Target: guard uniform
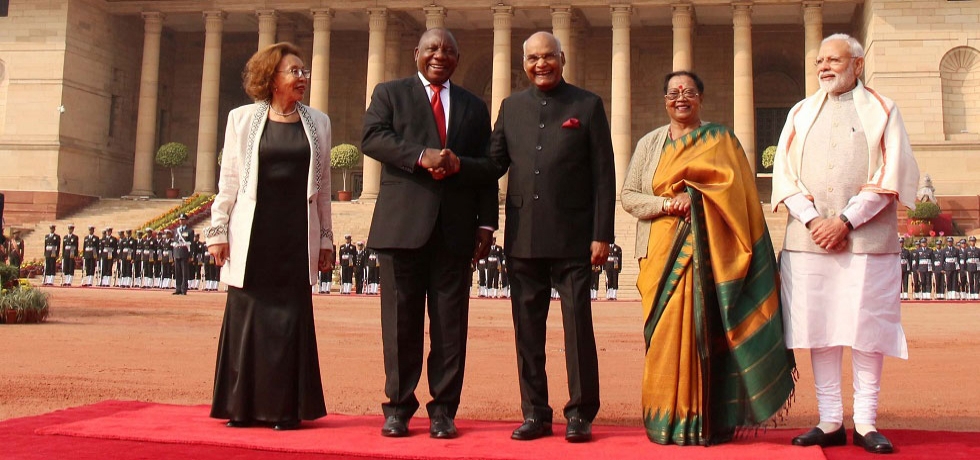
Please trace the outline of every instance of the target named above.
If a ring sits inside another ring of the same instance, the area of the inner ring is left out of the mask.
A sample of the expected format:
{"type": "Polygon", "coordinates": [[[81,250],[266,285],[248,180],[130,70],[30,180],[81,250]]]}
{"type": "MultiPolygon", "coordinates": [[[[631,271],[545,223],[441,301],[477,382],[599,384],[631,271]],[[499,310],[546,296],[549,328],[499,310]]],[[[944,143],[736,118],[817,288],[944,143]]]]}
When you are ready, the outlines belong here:
{"type": "Polygon", "coordinates": [[[903,300],[909,300],[908,292],[912,263],[912,251],[904,245],[905,239],[900,237],[899,242],[901,248],[900,257],[900,263],[902,276],[901,279],[902,281],[900,298],[903,300]]]}
{"type": "Polygon", "coordinates": [[[938,238],[935,242],[932,254],[933,273],[935,288],[935,299],[945,299],[945,277],[943,269],[942,242],[938,238]]]}
{"type": "Polygon", "coordinates": [[[73,233],[74,225],[68,225],[68,234],[63,238],[62,245],[62,267],[63,275],[62,286],[71,286],[76,268],[76,259],[79,255],[79,237],[73,233]]]}
{"type": "Polygon", "coordinates": [[[592,265],[590,295],[591,300],[597,300],[598,296],[599,282],[602,270],[602,265],[596,264],[597,265],[592,265]]]}
{"type": "Polygon", "coordinates": [[[83,259],[84,277],[82,286],[92,286],[98,257],[100,252],[100,241],[99,237],[95,235],[95,226],[89,226],[89,234],[83,239],[83,259]]]}
{"type": "Polygon", "coordinates": [[[357,251],[351,242],[350,235],[345,235],[346,243],[339,248],[339,260],[341,272],[341,288],[340,293],[346,295],[351,294],[352,290],[354,276],[355,262],[357,251]]]}
{"type": "Polygon", "coordinates": [[[953,244],[955,240],[951,237],[946,238],[947,245],[941,249],[941,257],[944,276],[945,292],[946,294],[945,299],[950,300],[954,300],[958,298],[958,289],[957,285],[958,281],[958,273],[959,257],[958,250],[953,244]]]}
{"type": "Polygon", "coordinates": [[[131,230],[127,237],[122,230],[119,233],[119,256],[121,268],[117,285],[124,288],[128,288],[132,286],[132,282],[134,274],[135,252],[136,251],[135,242],[131,237],[131,230]]]}
{"type": "Polygon", "coordinates": [[[363,242],[358,242],[355,258],[355,270],[354,274],[355,282],[355,288],[356,294],[363,294],[365,272],[366,268],[366,254],[363,242]]]}
{"type": "Polygon", "coordinates": [[[112,234],[112,228],[107,228],[101,241],[100,246],[101,250],[100,267],[101,277],[100,286],[105,287],[110,287],[113,274],[113,264],[117,256],[118,240],[112,234]]]}
{"type": "Polygon", "coordinates": [[[509,272],[506,255],[501,252],[500,255],[500,282],[501,288],[503,292],[503,297],[510,298],[510,293],[509,272]]]}
{"type": "Polygon", "coordinates": [[[215,258],[209,251],[205,251],[204,266],[204,277],[205,281],[204,286],[204,291],[218,291],[218,286],[219,270],[215,258]]]}
{"type": "Polygon", "coordinates": [[[622,258],[622,251],[620,247],[614,243],[611,243],[608,256],[604,268],[606,275],[606,300],[617,300],[619,274],[622,268],[621,262],[622,258]]]}
{"type": "Polygon", "coordinates": [[[138,229],[136,235],[133,239],[133,247],[134,251],[133,256],[133,275],[132,286],[138,288],[142,288],[144,264],[143,261],[143,251],[145,243],[144,236],[144,232],[138,229]]]}
{"type": "Polygon", "coordinates": [[[53,285],[56,269],[56,263],[61,250],[61,237],[55,233],[55,227],[53,224],[50,228],[50,233],[45,236],[44,241],[44,252],[45,264],[42,284],[48,286],[53,285]]]}
{"type": "Polygon", "coordinates": [[[915,277],[913,281],[913,295],[916,300],[920,299],[927,300],[931,299],[932,273],[933,270],[932,261],[933,256],[932,251],[927,245],[927,240],[923,237],[919,242],[919,247],[913,251],[912,258],[912,269],[915,273],[915,277]]]}
{"type": "Polygon", "coordinates": [[[142,242],[141,262],[143,267],[143,279],[141,285],[141,289],[149,289],[153,287],[156,264],[157,241],[151,228],[147,228],[144,236],[142,242]]]}
{"type": "Polygon", "coordinates": [[[201,271],[207,251],[206,243],[200,240],[200,234],[195,234],[191,247],[191,257],[189,260],[190,273],[189,288],[193,290],[200,290],[201,271]]]}
{"type": "Polygon", "coordinates": [[[970,298],[974,300],[980,299],[980,279],[978,279],[978,271],[980,271],[980,248],[976,247],[977,236],[969,236],[969,245],[966,249],[966,268],[968,279],[970,298]]]}
{"type": "Polygon", "coordinates": [[[486,274],[487,297],[496,298],[498,297],[499,283],[499,274],[500,270],[499,261],[499,256],[491,251],[486,258],[486,274]]]}
{"type": "Polygon", "coordinates": [[[477,261],[478,281],[478,297],[487,297],[487,262],[486,258],[482,258],[477,261]]]}
{"type": "Polygon", "coordinates": [[[176,228],[174,237],[172,242],[174,263],[175,295],[186,295],[189,283],[189,260],[191,256],[191,245],[194,240],[194,232],[192,228],[186,224],[187,215],[181,214],[179,218],[180,225],[176,228]]]}
{"type": "Polygon", "coordinates": [[[173,246],[174,240],[172,236],[173,234],[172,230],[166,229],[164,238],[160,242],[162,251],[161,252],[161,288],[167,289],[175,287],[174,278],[174,261],[173,246]]]}
{"type": "Polygon", "coordinates": [[[369,294],[375,295],[379,294],[380,274],[380,264],[377,250],[367,248],[366,275],[366,293],[369,294]]]}
{"type": "Polygon", "coordinates": [[[972,298],[969,292],[968,275],[967,273],[966,256],[967,243],[966,239],[960,239],[957,244],[958,269],[957,270],[957,287],[958,299],[965,300],[972,298]]]}

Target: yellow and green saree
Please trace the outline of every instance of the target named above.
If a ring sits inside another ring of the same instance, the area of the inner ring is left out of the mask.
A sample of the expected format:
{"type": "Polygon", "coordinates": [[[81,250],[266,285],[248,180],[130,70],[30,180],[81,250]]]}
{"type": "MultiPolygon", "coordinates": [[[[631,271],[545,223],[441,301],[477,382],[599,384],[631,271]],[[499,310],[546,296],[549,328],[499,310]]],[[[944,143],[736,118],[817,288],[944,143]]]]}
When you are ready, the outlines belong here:
{"type": "Polygon", "coordinates": [[[642,397],[644,422],[649,439],[660,444],[709,445],[729,441],[739,426],[759,426],[779,412],[794,389],[794,358],[784,343],[775,258],[749,164],[736,137],[722,125],[709,124],[665,145],[653,181],[654,194],[671,197],[687,191],[692,199],[691,220],[666,216],[653,220],[646,259],[641,259],[637,285],[642,296],[646,350],[642,397]]]}

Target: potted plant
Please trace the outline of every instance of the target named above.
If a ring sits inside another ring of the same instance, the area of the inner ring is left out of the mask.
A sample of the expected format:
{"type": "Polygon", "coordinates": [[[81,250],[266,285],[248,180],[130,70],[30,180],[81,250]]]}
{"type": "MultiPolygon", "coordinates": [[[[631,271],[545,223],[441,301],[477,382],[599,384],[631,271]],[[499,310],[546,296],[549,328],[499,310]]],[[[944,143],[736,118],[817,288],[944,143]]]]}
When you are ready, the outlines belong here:
{"type": "Polygon", "coordinates": [[[159,165],[170,169],[171,181],[171,187],[166,190],[166,194],[167,198],[178,198],[180,194],[180,190],[175,188],[175,183],[174,168],[181,166],[186,160],[188,156],[188,147],[182,143],[176,142],[170,142],[160,146],[155,157],[155,162],[159,165]]]}
{"type": "Polygon", "coordinates": [[[350,201],[352,193],[347,187],[347,178],[350,170],[358,165],[361,160],[362,155],[358,148],[354,145],[345,143],[337,145],[331,149],[330,156],[331,167],[343,170],[343,189],[338,192],[338,201],[350,201]]]}
{"type": "Polygon", "coordinates": [[[907,228],[908,233],[915,236],[923,236],[929,234],[933,227],[933,219],[937,218],[940,214],[940,209],[937,204],[929,201],[916,202],[916,207],[913,209],[907,209],[907,215],[908,219],[907,228]]]}

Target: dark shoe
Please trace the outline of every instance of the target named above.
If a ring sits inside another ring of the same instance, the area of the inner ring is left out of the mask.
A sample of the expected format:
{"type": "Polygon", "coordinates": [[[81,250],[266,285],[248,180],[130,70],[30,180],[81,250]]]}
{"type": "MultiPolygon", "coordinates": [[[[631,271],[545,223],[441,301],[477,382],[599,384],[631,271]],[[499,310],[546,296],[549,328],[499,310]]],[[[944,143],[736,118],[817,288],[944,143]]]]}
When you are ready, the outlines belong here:
{"type": "Polygon", "coordinates": [[[229,420],[226,424],[227,427],[234,428],[244,428],[253,426],[253,423],[251,421],[243,420],[229,420]]]}
{"type": "Polygon", "coordinates": [[[408,435],[408,429],[407,422],[394,415],[392,415],[387,417],[381,431],[382,436],[389,437],[404,437],[408,435]]]}
{"type": "Polygon", "coordinates": [[[515,440],[532,440],[540,438],[544,436],[549,436],[553,434],[551,422],[547,422],[531,418],[530,418],[525,420],[520,427],[513,431],[511,438],[515,440]]]}
{"type": "Polygon", "coordinates": [[[592,438],[591,422],[585,420],[578,417],[572,417],[568,419],[565,437],[566,441],[573,443],[589,442],[592,438]]]}
{"type": "Polygon", "coordinates": [[[866,451],[870,453],[885,454],[892,453],[894,450],[892,443],[883,435],[876,431],[872,431],[863,436],[856,431],[853,433],[853,445],[862,447],[866,451]]]}
{"type": "Polygon", "coordinates": [[[457,437],[458,433],[453,419],[446,415],[437,415],[430,419],[430,437],[440,439],[452,439],[457,437]]]}
{"type": "Polygon", "coordinates": [[[846,432],[843,424],[839,429],[831,433],[825,433],[820,429],[815,427],[803,434],[792,439],[792,444],[799,446],[818,446],[822,447],[841,446],[846,445],[846,432]]]}
{"type": "Polygon", "coordinates": [[[273,429],[277,431],[282,431],[295,430],[300,427],[300,420],[288,420],[286,421],[281,421],[277,422],[273,425],[273,429]]]}

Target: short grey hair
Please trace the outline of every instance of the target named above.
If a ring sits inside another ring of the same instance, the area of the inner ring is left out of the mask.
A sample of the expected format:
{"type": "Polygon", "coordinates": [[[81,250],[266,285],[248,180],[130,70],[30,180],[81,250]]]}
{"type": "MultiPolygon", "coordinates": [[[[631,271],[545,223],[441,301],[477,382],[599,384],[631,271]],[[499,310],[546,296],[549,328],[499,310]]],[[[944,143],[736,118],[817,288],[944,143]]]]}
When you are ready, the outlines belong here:
{"type": "MultiPolygon", "coordinates": [[[[545,31],[541,31],[548,34],[549,34],[554,41],[556,45],[556,54],[560,56],[562,53],[562,48],[561,41],[552,33],[545,31]]],[[[526,57],[526,46],[527,42],[530,38],[530,36],[522,42],[522,55],[526,57]]],[[[539,32],[537,32],[531,35],[533,36],[539,32]]]]}
{"type": "Polygon", "coordinates": [[[822,40],[821,45],[822,45],[830,41],[842,40],[847,42],[852,57],[856,58],[860,58],[864,57],[864,48],[858,40],[847,34],[841,33],[837,33],[829,36],[822,40]]]}

